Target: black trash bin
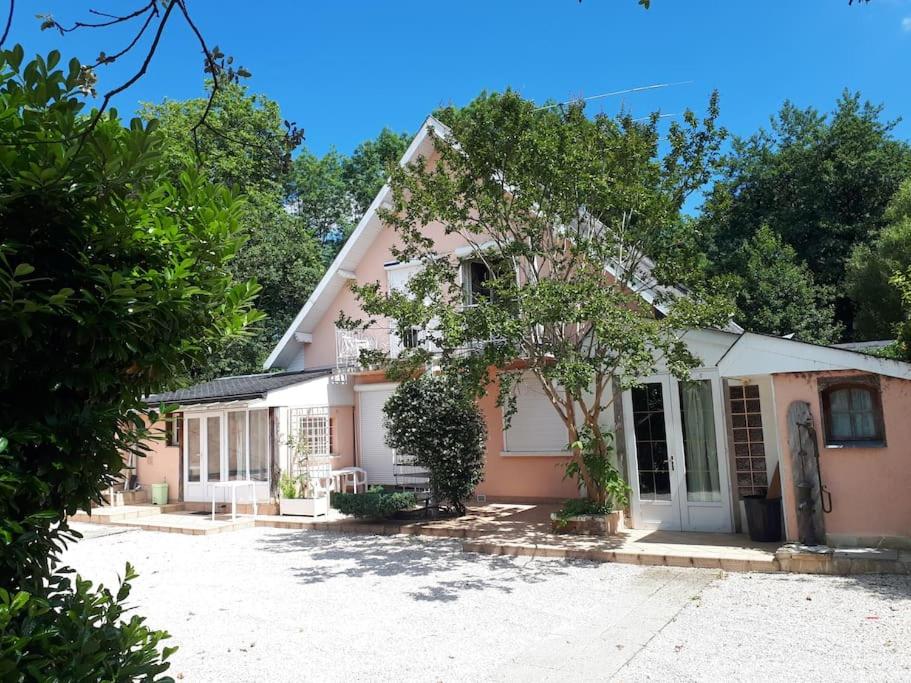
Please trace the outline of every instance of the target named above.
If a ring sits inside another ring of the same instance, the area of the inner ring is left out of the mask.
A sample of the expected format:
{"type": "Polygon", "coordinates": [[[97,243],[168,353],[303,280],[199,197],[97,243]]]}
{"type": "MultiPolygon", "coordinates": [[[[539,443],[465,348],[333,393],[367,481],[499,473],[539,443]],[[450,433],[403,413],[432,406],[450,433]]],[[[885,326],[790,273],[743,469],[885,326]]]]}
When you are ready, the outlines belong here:
{"type": "Polygon", "coordinates": [[[750,539],[759,542],[776,542],[782,540],[782,509],[781,498],[767,498],[763,495],[747,495],[743,496],[750,539]]]}

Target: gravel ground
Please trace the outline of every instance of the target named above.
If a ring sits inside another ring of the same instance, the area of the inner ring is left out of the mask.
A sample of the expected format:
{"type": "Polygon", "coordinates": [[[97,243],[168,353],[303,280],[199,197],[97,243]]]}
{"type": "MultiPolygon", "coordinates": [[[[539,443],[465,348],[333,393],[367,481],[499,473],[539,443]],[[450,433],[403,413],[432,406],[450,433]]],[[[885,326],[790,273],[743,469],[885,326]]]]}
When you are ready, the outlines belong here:
{"type": "Polygon", "coordinates": [[[180,649],[172,659],[171,675],[188,681],[397,680],[415,681],[550,680],[756,680],[774,677],[790,680],[911,680],[911,579],[904,577],[845,578],[721,573],[710,571],[498,557],[461,553],[458,542],[442,539],[354,536],[258,528],[206,537],[115,529],[83,524],[94,534],[69,549],[64,559],[86,577],[112,584],[128,559],[139,569],[131,601],[153,626],[169,630],[180,649]]]}

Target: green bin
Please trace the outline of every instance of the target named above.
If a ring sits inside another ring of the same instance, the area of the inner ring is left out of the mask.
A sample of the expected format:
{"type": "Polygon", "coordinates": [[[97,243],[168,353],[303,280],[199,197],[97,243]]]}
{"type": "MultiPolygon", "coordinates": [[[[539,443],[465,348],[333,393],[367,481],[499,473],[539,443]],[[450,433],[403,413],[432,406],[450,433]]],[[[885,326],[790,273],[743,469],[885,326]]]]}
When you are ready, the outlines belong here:
{"type": "Polygon", "coordinates": [[[156,505],[165,505],[168,501],[168,484],[166,483],[151,484],[151,502],[156,505]]]}

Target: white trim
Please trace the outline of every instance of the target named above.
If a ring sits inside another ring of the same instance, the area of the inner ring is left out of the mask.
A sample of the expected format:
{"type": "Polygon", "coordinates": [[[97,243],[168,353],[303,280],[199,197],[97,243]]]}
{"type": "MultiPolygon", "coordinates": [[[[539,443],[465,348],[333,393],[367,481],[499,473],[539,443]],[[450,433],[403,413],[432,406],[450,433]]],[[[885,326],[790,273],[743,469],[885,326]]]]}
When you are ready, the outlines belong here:
{"type": "Polygon", "coordinates": [[[456,257],[460,259],[496,249],[498,245],[496,241],[491,240],[479,245],[470,244],[455,248],[452,253],[456,257]]]}
{"type": "MultiPolygon", "coordinates": [[[[264,363],[264,369],[273,368],[278,357],[290,342],[294,334],[299,328],[308,314],[313,309],[315,302],[319,300],[337,273],[343,270],[342,266],[376,214],[379,208],[391,192],[390,186],[386,182],[378,193],[310,296],[269,356],[264,363]]],[[[446,128],[430,115],[424,122],[399,162],[401,167],[410,162],[429,135],[431,129],[446,128]]]]}
{"type": "Polygon", "coordinates": [[[382,383],[376,383],[357,385],[354,386],[354,392],[379,391],[383,391],[397,388],[399,383],[395,382],[386,382],[382,383]]]}
{"type": "Polygon", "coordinates": [[[390,272],[405,269],[419,268],[425,264],[420,259],[416,259],[406,262],[391,262],[385,263],[383,267],[386,272],[390,272]]]}
{"type": "Polygon", "coordinates": [[[524,452],[504,451],[500,451],[499,454],[501,457],[542,458],[567,458],[572,457],[572,453],[568,451],[558,452],[524,452]]]}
{"type": "Polygon", "coordinates": [[[911,379],[911,363],[875,357],[863,353],[749,332],[744,332],[717,363],[721,377],[734,377],[780,373],[828,371],[833,370],[855,370],[903,379],[911,379]]]}

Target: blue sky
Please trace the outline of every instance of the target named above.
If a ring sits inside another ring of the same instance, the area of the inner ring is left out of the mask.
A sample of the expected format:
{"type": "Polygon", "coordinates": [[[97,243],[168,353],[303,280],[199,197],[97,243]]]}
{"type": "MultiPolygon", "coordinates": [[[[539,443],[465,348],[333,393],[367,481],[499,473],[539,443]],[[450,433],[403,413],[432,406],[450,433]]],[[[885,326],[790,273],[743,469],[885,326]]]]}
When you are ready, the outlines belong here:
{"type": "MultiPolygon", "coordinates": [[[[911,56],[911,0],[873,0],[868,5],[848,6],[847,0],[685,0],[654,0],[648,12],[632,0],[531,0],[521,2],[460,0],[450,3],[357,1],[299,2],[220,0],[188,0],[189,7],[205,36],[252,71],[249,87],[280,102],[284,116],[305,128],[308,148],[319,154],[334,146],[345,153],[384,127],[414,132],[426,114],[442,103],[465,104],[482,90],[501,90],[510,85],[534,101],[563,100],[645,85],[684,81],[693,83],[594,101],[589,110],[615,112],[622,105],[643,116],[656,109],[672,115],[688,107],[702,111],[712,88],[720,91],[722,124],[736,134],[750,134],[787,99],[828,110],[843,88],[858,89],[872,101],[885,103],[889,117],[910,116],[898,129],[899,136],[911,138],[911,92],[907,77],[911,56]]],[[[35,13],[50,12],[63,23],[89,18],[75,7],[113,11],[127,4],[126,0],[20,0],[12,39],[24,43],[28,52],[45,52],[54,47],[89,62],[101,48],[112,54],[125,45],[125,35],[114,31],[60,35],[39,31],[35,13]]],[[[133,112],[137,102],[197,96],[202,92],[201,56],[187,28],[175,21],[147,75],[116,102],[122,113],[133,112]]],[[[102,73],[99,90],[112,86],[134,64],[118,64],[102,73]]]]}

